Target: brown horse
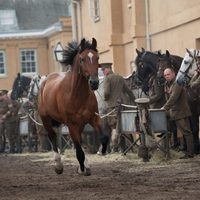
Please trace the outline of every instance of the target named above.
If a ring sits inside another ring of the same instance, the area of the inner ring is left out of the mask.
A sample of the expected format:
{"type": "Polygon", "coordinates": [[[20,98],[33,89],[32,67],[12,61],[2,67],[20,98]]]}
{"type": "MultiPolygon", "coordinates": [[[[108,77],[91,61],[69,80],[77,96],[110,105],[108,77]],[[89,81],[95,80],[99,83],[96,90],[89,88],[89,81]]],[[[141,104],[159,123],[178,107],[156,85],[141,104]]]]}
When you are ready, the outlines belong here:
{"type": "Polygon", "coordinates": [[[86,175],[90,175],[91,173],[89,166],[86,161],[85,155],[81,147],[81,134],[84,128],[85,124],[89,123],[97,132],[101,134],[102,154],[105,154],[108,141],[108,137],[103,134],[102,131],[100,118],[98,114],[98,107],[96,98],[93,90],[98,89],[99,82],[98,75],[99,62],[98,64],[99,57],[97,49],[97,41],[93,38],[91,43],[83,38],[79,46],[76,42],[69,43],[67,49],[65,49],[63,54],[64,58],[63,64],[71,65],[71,69],[67,72],[49,74],[43,83],[39,95],[38,109],[44,126],[48,133],[48,135],[52,144],[55,155],[54,159],[55,163],[55,169],[56,173],[61,174],[63,171],[63,166],[60,155],[58,152],[56,141],[56,134],[52,127],[54,126],[63,123],[68,126],[69,132],[74,144],[76,151],[76,155],[80,165],[78,169],[78,173],[86,175]]]}

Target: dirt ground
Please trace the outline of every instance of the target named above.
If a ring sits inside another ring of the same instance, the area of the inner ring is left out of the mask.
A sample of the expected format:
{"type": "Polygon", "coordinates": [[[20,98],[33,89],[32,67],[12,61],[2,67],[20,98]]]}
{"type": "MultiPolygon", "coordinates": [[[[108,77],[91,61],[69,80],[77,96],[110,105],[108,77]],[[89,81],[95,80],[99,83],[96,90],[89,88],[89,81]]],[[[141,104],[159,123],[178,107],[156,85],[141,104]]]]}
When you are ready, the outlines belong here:
{"type": "Polygon", "coordinates": [[[154,200],[185,199],[196,200],[200,198],[200,155],[192,159],[184,160],[177,159],[177,154],[172,152],[172,159],[166,162],[160,155],[155,153],[153,157],[150,161],[145,163],[133,153],[129,153],[125,156],[120,154],[109,154],[105,156],[100,156],[92,154],[87,155],[89,162],[91,165],[92,175],[87,177],[78,175],[76,172],[78,165],[74,151],[68,149],[62,156],[64,163],[64,171],[62,175],[57,175],[54,171],[52,159],[52,153],[33,153],[11,154],[0,154],[0,199],[3,200],[87,200],[125,200],[132,199],[145,200],[143,199],[154,200]]]}

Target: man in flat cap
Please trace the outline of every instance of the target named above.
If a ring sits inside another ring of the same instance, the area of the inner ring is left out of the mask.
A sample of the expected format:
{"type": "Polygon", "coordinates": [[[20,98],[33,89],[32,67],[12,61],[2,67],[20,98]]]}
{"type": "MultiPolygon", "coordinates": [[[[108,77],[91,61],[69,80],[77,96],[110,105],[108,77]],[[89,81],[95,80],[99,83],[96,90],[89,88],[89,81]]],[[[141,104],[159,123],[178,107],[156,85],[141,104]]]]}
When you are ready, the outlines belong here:
{"type": "MultiPolygon", "coordinates": [[[[18,126],[19,122],[18,117],[19,104],[15,101],[12,101],[9,97],[10,92],[5,90],[1,90],[0,93],[0,135],[2,139],[2,135],[6,136],[8,139],[9,147],[9,151],[10,153],[14,153],[15,151],[15,146],[17,146],[17,142],[18,126]]],[[[5,149],[0,149],[2,151],[5,149]]],[[[0,143],[1,145],[1,140],[0,143]]]]}
{"type": "MultiPolygon", "coordinates": [[[[107,112],[108,113],[110,112],[117,107],[118,107],[119,103],[132,104],[133,106],[135,98],[132,92],[128,87],[125,82],[122,76],[119,75],[114,73],[112,69],[112,63],[101,63],[101,68],[103,72],[105,77],[104,80],[104,99],[108,107],[107,112]]],[[[112,116],[108,116],[108,120],[109,126],[110,126],[112,131],[111,134],[111,148],[112,152],[118,152],[119,148],[119,144],[120,142],[121,150],[124,151],[125,149],[125,142],[123,137],[120,137],[120,135],[117,130],[117,116],[112,117],[113,113],[112,112],[112,116]]]]}

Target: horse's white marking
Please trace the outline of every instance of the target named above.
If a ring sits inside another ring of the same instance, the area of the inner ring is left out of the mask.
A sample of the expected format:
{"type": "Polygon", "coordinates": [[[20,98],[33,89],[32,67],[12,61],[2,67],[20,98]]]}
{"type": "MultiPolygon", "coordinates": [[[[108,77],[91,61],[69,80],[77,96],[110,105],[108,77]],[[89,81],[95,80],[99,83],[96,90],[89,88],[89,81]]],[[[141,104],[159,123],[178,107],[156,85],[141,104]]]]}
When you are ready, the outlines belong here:
{"type": "Polygon", "coordinates": [[[89,51],[88,56],[90,59],[91,65],[92,63],[92,58],[94,55],[94,54],[90,52],[89,51]]]}
{"type": "Polygon", "coordinates": [[[192,76],[193,76],[196,69],[197,68],[196,57],[198,57],[200,52],[199,50],[191,49],[186,49],[186,52],[184,58],[182,62],[178,73],[176,77],[176,81],[179,80],[179,82],[183,80],[185,77],[186,74],[187,76],[188,77],[192,78],[192,76]]]}
{"type": "Polygon", "coordinates": [[[85,156],[84,167],[85,167],[83,173],[81,170],[79,165],[78,169],[78,173],[81,174],[85,174],[86,173],[86,169],[90,169],[89,162],[88,164],[88,160],[85,156]]]}
{"type": "Polygon", "coordinates": [[[60,163],[61,162],[61,158],[59,153],[55,152],[54,153],[54,160],[57,164],[57,162],[60,163]]]}
{"type": "Polygon", "coordinates": [[[62,164],[60,154],[56,152],[54,152],[54,159],[56,167],[58,167],[59,168],[62,164]]]}
{"type": "Polygon", "coordinates": [[[89,163],[87,158],[85,156],[85,159],[84,164],[85,168],[90,168],[89,163]]]}

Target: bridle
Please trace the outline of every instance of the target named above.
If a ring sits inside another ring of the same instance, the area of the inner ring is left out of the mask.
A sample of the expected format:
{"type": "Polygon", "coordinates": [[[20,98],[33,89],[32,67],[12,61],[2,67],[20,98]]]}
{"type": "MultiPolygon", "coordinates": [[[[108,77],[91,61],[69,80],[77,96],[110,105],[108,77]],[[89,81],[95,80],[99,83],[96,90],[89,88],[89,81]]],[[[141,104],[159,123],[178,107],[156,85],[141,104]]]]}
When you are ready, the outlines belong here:
{"type": "MultiPolygon", "coordinates": [[[[179,72],[184,76],[182,77],[189,79],[187,80],[191,80],[192,76],[189,75],[188,72],[192,66],[195,61],[197,64],[197,59],[195,55],[196,55],[196,51],[195,49],[194,56],[192,55],[190,51],[187,51],[190,57],[192,57],[192,59],[191,63],[190,63],[185,71],[179,70],[179,72]]],[[[183,62],[185,62],[184,60],[183,62]]]]}
{"type": "Polygon", "coordinates": [[[40,76],[38,81],[37,77],[36,79],[35,77],[32,81],[34,82],[31,84],[31,88],[30,88],[28,96],[31,97],[35,97],[35,99],[38,95],[38,93],[34,93],[34,91],[35,85],[36,85],[38,92],[39,90],[39,84],[40,76]]]}

